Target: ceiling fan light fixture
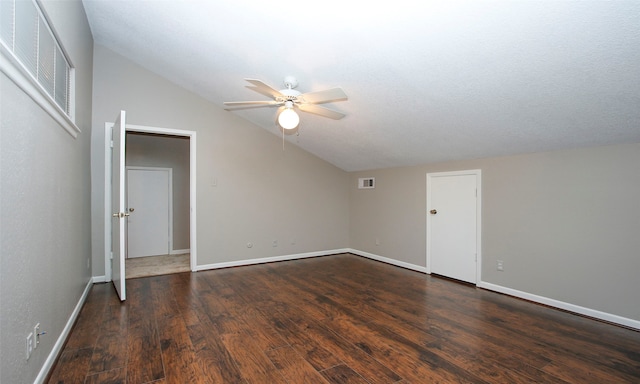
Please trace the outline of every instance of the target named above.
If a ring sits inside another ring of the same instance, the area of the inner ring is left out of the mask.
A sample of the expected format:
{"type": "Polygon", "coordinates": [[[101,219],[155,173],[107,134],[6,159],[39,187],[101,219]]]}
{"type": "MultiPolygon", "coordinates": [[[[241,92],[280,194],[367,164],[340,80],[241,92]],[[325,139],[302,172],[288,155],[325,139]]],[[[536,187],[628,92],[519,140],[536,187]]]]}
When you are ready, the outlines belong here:
{"type": "Polygon", "coordinates": [[[230,111],[250,108],[267,107],[279,107],[279,111],[276,115],[275,123],[284,133],[286,130],[288,135],[296,132],[300,122],[300,118],[295,108],[303,112],[315,114],[324,117],[338,120],[346,116],[345,114],[320,105],[326,103],[337,101],[343,101],[349,99],[341,88],[335,88],[318,91],[302,93],[296,90],[298,83],[294,77],[288,76],[284,79],[285,89],[279,90],[267,84],[260,80],[247,78],[245,80],[251,84],[248,88],[272,99],[270,100],[246,101],[231,101],[222,103],[226,106],[225,110],[230,111]]]}
{"type": "Polygon", "coordinates": [[[293,104],[290,100],[285,103],[285,109],[279,114],[278,119],[278,124],[284,129],[295,129],[299,125],[300,119],[297,113],[293,109],[293,104]]]}

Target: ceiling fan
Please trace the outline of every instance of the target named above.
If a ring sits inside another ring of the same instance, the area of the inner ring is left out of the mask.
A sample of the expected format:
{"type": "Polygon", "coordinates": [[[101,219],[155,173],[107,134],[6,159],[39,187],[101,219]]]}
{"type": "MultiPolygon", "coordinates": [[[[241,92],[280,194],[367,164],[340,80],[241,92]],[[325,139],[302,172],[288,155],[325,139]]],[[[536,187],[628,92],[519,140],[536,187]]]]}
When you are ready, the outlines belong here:
{"type": "Polygon", "coordinates": [[[341,88],[335,88],[314,92],[302,93],[294,89],[298,86],[298,82],[295,77],[288,76],[284,78],[285,89],[278,90],[257,79],[244,79],[253,85],[246,87],[266,96],[270,97],[274,100],[254,101],[242,101],[224,102],[224,104],[230,108],[224,108],[227,110],[236,110],[252,108],[279,106],[280,110],[278,114],[277,122],[283,129],[295,129],[299,123],[299,117],[294,109],[296,108],[302,111],[337,120],[342,118],[347,115],[319,105],[318,104],[347,100],[347,96],[341,88]]]}

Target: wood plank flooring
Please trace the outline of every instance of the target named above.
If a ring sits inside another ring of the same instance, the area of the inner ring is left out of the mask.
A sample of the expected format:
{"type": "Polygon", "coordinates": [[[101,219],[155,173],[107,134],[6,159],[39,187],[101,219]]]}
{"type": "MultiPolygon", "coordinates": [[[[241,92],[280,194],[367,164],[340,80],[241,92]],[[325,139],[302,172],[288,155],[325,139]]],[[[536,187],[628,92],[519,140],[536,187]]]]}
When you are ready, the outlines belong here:
{"type": "Polygon", "coordinates": [[[94,285],[48,383],[443,383],[640,383],[640,332],[600,322],[448,280],[345,254],[332,256],[192,273],[184,273],[127,280],[128,300],[121,305],[111,284],[94,285]]]}

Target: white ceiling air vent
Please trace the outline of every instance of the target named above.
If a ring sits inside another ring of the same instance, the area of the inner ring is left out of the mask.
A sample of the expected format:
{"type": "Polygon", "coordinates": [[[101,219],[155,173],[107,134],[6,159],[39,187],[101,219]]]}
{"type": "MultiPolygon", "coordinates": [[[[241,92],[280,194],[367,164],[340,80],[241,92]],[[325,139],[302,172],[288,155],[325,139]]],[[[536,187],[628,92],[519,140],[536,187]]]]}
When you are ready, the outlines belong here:
{"type": "Polygon", "coordinates": [[[374,189],[375,187],[375,178],[371,177],[372,178],[359,178],[358,181],[358,189],[374,189]]]}

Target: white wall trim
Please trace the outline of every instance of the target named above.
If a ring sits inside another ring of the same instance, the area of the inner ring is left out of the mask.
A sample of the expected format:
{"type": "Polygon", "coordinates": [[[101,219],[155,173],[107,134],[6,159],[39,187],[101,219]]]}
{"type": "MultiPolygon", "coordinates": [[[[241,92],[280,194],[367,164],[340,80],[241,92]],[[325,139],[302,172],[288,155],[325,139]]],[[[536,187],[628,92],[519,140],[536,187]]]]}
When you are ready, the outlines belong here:
{"type": "MultiPolygon", "coordinates": [[[[483,281],[481,281],[475,286],[477,287],[523,299],[540,304],[582,315],[616,324],[623,326],[640,330],[640,321],[588,308],[525,292],[483,281]]],[[[416,271],[428,274],[427,269],[424,267],[404,262],[365,252],[350,248],[347,252],[360,256],[383,262],[416,271]]]]}
{"type": "MultiPolygon", "coordinates": [[[[29,72],[11,52],[2,44],[0,44],[0,71],[4,73],[21,89],[29,96],[67,132],[75,139],[81,131],[77,126],[73,118],[65,113],[55,101],[33,77],[29,72]]],[[[70,90],[74,90],[73,69],[69,74],[71,78],[70,90]]],[[[69,102],[71,106],[75,104],[74,98],[70,98],[69,102]]],[[[73,107],[70,112],[73,117],[73,107]]]]}
{"type": "Polygon", "coordinates": [[[111,156],[111,151],[112,131],[113,123],[105,123],[104,137],[105,149],[105,156],[104,189],[104,234],[104,259],[105,277],[106,281],[111,281],[111,239],[111,187],[111,165],[112,161],[111,156]]]}
{"type": "Polygon", "coordinates": [[[171,250],[170,253],[172,255],[177,255],[186,254],[190,253],[190,249],[182,249],[178,250],[171,250]]]}
{"type": "Polygon", "coordinates": [[[111,281],[107,279],[105,275],[102,276],[93,276],[92,278],[92,282],[93,284],[100,283],[105,283],[111,281]]]}
{"type": "Polygon", "coordinates": [[[370,253],[353,249],[349,249],[348,252],[356,255],[382,262],[408,269],[424,273],[427,273],[426,268],[421,266],[392,259],[370,253]]]}
{"type": "MultiPolygon", "coordinates": [[[[195,131],[145,126],[126,124],[126,132],[141,132],[146,133],[171,135],[189,137],[190,147],[190,247],[189,251],[190,255],[190,267],[193,272],[197,271],[197,210],[196,206],[197,198],[196,190],[197,182],[197,158],[196,154],[197,144],[195,131]]],[[[111,281],[111,261],[110,259],[111,249],[111,149],[110,145],[111,139],[111,130],[113,123],[105,122],[105,202],[105,227],[104,231],[105,247],[104,251],[105,265],[105,274],[107,281],[111,281]]]]}
{"type": "MultiPolygon", "coordinates": [[[[477,287],[500,293],[563,310],[605,321],[627,327],[640,330],[640,321],[568,303],[494,284],[483,281],[481,281],[475,286],[477,287]]],[[[338,249],[280,256],[219,263],[210,264],[197,266],[197,271],[201,271],[231,267],[299,259],[312,257],[325,256],[348,253],[423,273],[427,274],[426,267],[413,264],[350,248],[338,249]]],[[[97,283],[106,281],[104,276],[93,276],[93,282],[97,283]]]]}
{"type": "Polygon", "coordinates": [[[44,382],[62,350],[80,312],[87,298],[94,281],[94,278],[90,278],[80,298],[61,333],[48,356],[44,364],[34,382],[35,383],[39,384],[44,382]]]}
{"type": "Polygon", "coordinates": [[[476,286],[478,287],[516,297],[552,307],[583,315],[594,318],[632,328],[640,330],[640,321],[631,319],[616,315],[592,309],[561,301],[521,291],[482,281],[476,286]]]}
{"type": "Polygon", "coordinates": [[[212,264],[200,265],[196,267],[198,272],[199,271],[216,269],[249,265],[256,264],[260,264],[279,261],[286,261],[307,258],[314,257],[335,255],[336,254],[349,253],[350,249],[345,248],[343,249],[338,249],[323,251],[312,252],[279,256],[244,260],[239,261],[216,263],[212,264]]]}

